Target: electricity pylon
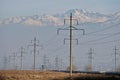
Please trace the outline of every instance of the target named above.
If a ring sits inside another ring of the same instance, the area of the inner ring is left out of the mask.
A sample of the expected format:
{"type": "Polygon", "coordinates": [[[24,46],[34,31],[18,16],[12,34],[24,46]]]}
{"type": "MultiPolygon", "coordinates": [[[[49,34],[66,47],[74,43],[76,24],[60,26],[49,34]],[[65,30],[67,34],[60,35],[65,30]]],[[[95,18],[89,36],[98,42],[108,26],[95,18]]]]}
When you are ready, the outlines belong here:
{"type": "Polygon", "coordinates": [[[21,69],[22,71],[23,67],[23,55],[25,52],[24,53],[24,48],[22,46],[20,49],[21,56],[20,54],[21,62],[20,70],[21,69]]]}
{"type": "Polygon", "coordinates": [[[8,60],[6,56],[4,56],[4,67],[5,71],[7,68],[7,64],[8,60]]]}
{"type": "MultiPolygon", "coordinates": [[[[78,20],[77,19],[73,19],[72,16],[72,12],[70,15],[70,18],[68,19],[64,19],[64,25],[66,21],[67,20],[71,21],[70,22],[70,24],[69,29],[67,28],[60,28],[57,30],[57,34],[59,34],[59,30],[69,30],[70,31],[70,39],[69,37],[70,43],[70,65],[69,63],[70,69],[70,77],[72,77],[72,69],[73,71],[72,66],[72,39],[73,41],[72,36],[72,30],[82,30],[83,32],[83,36],[85,33],[84,29],[76,29],[78,28],[74,27],[72,21],[73,23],[73,20],[77,21],[77,25],[78,24],[78,20]]],[[[65,43],[65,40],[69,40],[65,38],[64,41],[65,43]]],[[[77,41],[79,40],[75,39],[73,40],[77,40],[77,41]]]]}
{"type": "Polygon", "coordinates": [[[93,56],[94,52],[92,51],[94,51],[91,47],[90,50],[88,54],[88,62],[89,66],[88,64],[88,70],[92,71],[90,70],[92,70],[92,66],[93,62],[92,59],[93,61],[93,56]]]}
{"type": "Polygon", "coordinates": [[[57,55],[55,58],[55,69],[58,70],[59,70],[59,59],[57,55]]]}
{"type": "Polygon", "coordinates": [[[114,61],[115,65],[115,71],[117,71],[117,67],[116,69],[117,65],[117,53],[118,55],[117,50],[118,50],[116,46],[115,45],[114,51],[115,51],[114,55],[115,53],[115,63],[114,61]]]}
{"type": "Polygon", "coordinates": [[[14,52],[12,56],[9,56],[13,58],[13,65],[16,70],[17,65],[16,64],[16,53],[14,52]]]}
{"type": "Polygon", "coordinates": [[[46,64],[46,62],[47,58],[45,53],[44,56],[44,69],[43,70],[45,71],[47,67],[46,64]]]}

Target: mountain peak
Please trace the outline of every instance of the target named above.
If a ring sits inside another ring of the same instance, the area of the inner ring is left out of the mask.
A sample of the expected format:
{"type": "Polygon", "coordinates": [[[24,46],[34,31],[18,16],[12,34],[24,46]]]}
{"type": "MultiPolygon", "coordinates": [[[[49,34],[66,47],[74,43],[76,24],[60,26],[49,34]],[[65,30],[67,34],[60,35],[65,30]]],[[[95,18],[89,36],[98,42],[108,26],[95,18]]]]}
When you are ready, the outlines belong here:
{"type": "Polygon", "coordinates": [[[79,13],[85,13],[89,12],[83,9],[71,9],[67,11],[66,14],[70,14],[70,13],[74,14],[79,13]]]}
{"type": "Polygon", "coordinates": [[[47,25],[47,26],[52,25],[63,25],[63,19],[68,18],[69,18],[71,12],[73,16],[73,17],[78,19],[80,23],[88,23],[88,22],[92,23],[96,23],[110,21],[110,19],[113,20],[114,18],[114,21],[117,19],[118,22],[120,17],[118,17],[116,18],[116,14],[118,16],[120,15],[120,12],[118,12],[114,14],[109,16],[99,13],[95,12],[91,12],[83,9],[71,9],[69,10],[64,13],[54,14],[55,15],[50,14],[38,15],[19,17],[8,18],[4,20],[0,20],[0,24],[19,24],[32,25],[30,24],[34,25],[38,25],[42,26],[47,25]]]}

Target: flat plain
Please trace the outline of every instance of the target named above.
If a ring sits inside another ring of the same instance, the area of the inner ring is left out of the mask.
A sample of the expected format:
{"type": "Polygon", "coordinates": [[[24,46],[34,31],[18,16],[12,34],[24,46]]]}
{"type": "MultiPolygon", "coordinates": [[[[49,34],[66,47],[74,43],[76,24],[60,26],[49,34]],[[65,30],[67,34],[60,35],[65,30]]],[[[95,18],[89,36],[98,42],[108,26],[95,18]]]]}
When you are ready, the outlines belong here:
{"type": "Polygon", "coordinates": [[[0,80],[116,80],[120,80],[120,76],[105,75],[103,74],[87,74],[83,73],[85,74],[77,73],[73,73],[72,79],[69,77],[69,73],[60,72],[48,71],[40,71],[36,70],[38,71],[26,70],[0,70],[0,80]]]}

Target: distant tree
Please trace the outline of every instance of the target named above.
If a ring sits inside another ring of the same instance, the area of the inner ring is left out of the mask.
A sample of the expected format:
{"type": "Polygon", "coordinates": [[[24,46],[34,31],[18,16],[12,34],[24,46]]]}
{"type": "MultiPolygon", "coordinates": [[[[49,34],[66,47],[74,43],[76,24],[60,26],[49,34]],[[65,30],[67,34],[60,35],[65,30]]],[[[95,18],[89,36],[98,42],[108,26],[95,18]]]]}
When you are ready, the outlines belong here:
{"type": "Polygon", "coordinates": [[[120,72],[120,65],[117,69],[118,72],[120,72]]]}
{"type": "MultiPolygon", "coordinates": [[[[77,66],[73,65],[72,68],[73,72],[74,71],[78,69],[77,66]]],[[[67,70],[70,70],[70,66],[69,67],[68,65],[67,70]]]]}
{"type": "Polygon", "coordinates": [[[91,65],[87,65],[85,68],[86,71],[91,71],[92,69],[91,65]]]}

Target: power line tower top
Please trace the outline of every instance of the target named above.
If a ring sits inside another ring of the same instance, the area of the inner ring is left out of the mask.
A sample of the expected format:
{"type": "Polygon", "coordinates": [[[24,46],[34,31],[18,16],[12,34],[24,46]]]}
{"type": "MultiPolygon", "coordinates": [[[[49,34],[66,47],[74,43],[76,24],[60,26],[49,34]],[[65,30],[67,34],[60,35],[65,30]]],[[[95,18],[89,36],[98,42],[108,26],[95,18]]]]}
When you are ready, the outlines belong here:
{"type": "Polygon", "coordinates": [[[79,29],[73,26],[73,20],[77,22],[77,25],[80,25],[78,23],[78,19],[74,19],[72,16],[72,12],[70,15],[70,18],[68,19],[64,19],[64,24],[66,24],[66,20],[69,20],[70,24],[69,22],[70,26],[69,27],[63,28],[58,28],[57,30],[57,34],[59,34],[59,31],[62,30],[71,30],[69,29],[74,30],[82,30],[83,31],[83,35],[85,35],[85,30],[83,29],[79,29]]]}

